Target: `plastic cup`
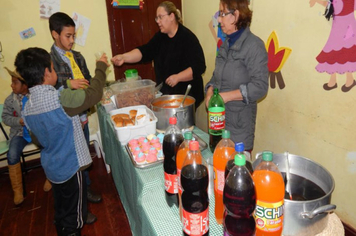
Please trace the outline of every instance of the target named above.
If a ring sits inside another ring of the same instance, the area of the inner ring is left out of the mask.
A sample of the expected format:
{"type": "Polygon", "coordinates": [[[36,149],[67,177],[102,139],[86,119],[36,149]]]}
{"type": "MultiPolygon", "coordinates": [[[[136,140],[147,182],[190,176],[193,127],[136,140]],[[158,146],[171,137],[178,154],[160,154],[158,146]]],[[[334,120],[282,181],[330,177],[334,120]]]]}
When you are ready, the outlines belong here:
{"type": "Polygon", "coordinates": [[[104,51],[99,51],[95,53],[96,60],[100,60],[101,57],[104,53],[104,51]]]}
{"type": "Polygon", "coordinates": [[[138,80],[138,73],[136,69],[129,69],[124,72],[125,76],[125,77],[127,81],[138,80]]]}

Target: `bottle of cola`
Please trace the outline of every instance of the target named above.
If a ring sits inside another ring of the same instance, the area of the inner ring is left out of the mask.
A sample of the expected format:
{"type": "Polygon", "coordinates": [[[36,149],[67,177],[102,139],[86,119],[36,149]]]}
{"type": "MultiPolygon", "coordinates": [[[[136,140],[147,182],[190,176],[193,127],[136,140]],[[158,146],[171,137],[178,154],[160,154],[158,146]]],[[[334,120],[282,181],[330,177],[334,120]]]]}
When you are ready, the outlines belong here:
{"type": "Polygon", "coordinates": [[[164,163],[163,161],[165,184],[165,193],[167,203],[170,207],[175,204],[178,208],[178,180],[176,162],[176,155],[179,148],[184,139],[180,129],[176,126],[177,122],[177,117],[170,117],[169,122],[170,126],[166,129],[165,134],[163,141],[163,145],[164,163]]]}
{"type": "Polygon", "coordinates": [[[208,167],[199,150],[199,143],[196,141],[192,141],[188,144],[190,150],[183,164],[181,175],[181,184],[183,189],[182,196],[183,218],[183,235],[209,235],[209,199],[207,190],[209,182],[208,167]]]}

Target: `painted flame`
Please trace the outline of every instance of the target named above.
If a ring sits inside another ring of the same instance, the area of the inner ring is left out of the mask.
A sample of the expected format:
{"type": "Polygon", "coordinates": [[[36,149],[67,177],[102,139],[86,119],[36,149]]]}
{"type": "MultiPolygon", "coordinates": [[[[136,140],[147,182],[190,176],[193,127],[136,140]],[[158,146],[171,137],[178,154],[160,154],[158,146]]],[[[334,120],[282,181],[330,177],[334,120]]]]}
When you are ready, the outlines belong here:
{"type": "Polygon", "coordinates": [[[292,50],[292,49],[285,47],[279,47],[279,42],[276,34],[274,30],[270,35],[265,46],[268,54],[268,68],[270,72],[274,72],[276,73],[280,71],[286,61],[292,50]]]}

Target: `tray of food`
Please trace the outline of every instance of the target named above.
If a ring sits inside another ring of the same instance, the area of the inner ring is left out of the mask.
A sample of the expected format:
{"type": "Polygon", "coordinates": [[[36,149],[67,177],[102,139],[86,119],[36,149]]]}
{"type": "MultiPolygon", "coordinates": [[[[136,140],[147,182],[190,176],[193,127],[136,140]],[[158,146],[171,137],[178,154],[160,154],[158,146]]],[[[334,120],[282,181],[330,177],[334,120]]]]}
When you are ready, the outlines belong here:
{"type": "Polygon", "coordinates": [[[140,168],[142,169],[147,168],[158,165],[163,162],[164,158],[162,148],[163,138],[164,134],[153,135],[155,134],[151,134],[147,136],[140,136],[132,139],[124,146],[133,164],[136,168],[140,168]]]}

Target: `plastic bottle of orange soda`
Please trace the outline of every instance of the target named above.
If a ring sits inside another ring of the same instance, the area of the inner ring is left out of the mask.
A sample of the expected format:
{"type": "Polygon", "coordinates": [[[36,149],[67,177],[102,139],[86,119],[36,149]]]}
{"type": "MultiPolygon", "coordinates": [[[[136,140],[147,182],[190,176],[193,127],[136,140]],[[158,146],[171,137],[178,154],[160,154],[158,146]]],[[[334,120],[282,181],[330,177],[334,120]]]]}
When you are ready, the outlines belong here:
{"type": "Polygon", "coordinates": [[[256,224],[256,236],[282,236],[284,212],[284,200],[285,188],[283,178],[277,166],[272,162],[273,158],[272,152],[268,151],[264,151],[262,155],[262,161],[255,169],[252,175],[256,191],[256,208],[254,213],[256,224]]]}
{"type": "Polygon", "coordinates": [[[184,140],[180,146],[177,153],[176,161],[178,180],[178,190],[179,206],[179,210],[181,220],[182,218],[182,209],[181,200],[182,190],[180,178],[181,171],[183,164],[184,161],[188,153],[189,149],[189,143],[192,139],[192,132],[190,131],[188,131],[184,133],[184,140]]]}
{"type": "Polygon", "coordinates": [[[228,161],[235,156],[231,156],[235,152],[234,143],[230,138],[230,131],[224,130],[222,133],[222,138],[217,145],[214,151],[213,157],[214,177],[214,184],[215,206],[215,217],[218,224],[222,224],[223,222],[224,207],[223,202],[223,191],[225,183],[225,168],[228,161]]]}

